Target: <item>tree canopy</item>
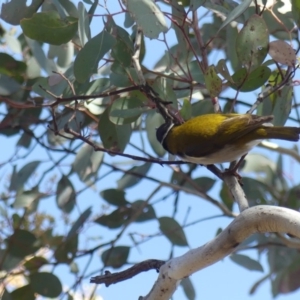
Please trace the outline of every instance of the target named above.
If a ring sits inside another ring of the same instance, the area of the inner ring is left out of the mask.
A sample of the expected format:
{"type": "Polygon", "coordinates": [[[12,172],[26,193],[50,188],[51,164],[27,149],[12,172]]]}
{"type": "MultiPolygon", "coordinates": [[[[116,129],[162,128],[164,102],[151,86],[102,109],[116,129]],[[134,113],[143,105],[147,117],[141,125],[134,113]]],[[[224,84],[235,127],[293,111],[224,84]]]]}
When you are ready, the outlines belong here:
{"type": "MultiPolygon", "coordinates": [[[[251,294],[258,293],[262,284],[268,281],[273,298],[299,290],[300,259],[299,168],[300,156],[296,142],[261,141],[259,151],[249,153],[239,167],[240,180],[232,173],[225,171],[227,164],[204,166],[185,162],[168,154],[156,138],[156,129],[165,122],[183,123],[193,117],[210,113],[249,113],[261,116],[273,115],[273,125],[299,127],[300,117],[297,97],[300,12],[299,1],[166,0],[162,1],[142,0],[109,1],[97,0],[32,0],[29,4],[24,1],[10,0],[2,3],[0,18],[0,173],[0,274],[2,299],[9,300],[45,298],[68,299],[101,299],[96,286],[101,283],[119,292],[124,298],[161,299],[177,298],[176,287],[180,284],[187,300],[200,299],[198,283],[189,276],[230,255],[231,262],[252,271],[262,272],[256,281],[247,283],[251,294]],[[145,280],[143,295],[137,294],[133,286],[129,296],[122,294],[121,281],[130,282],[142,272],[156,270],[157,281],[145,280]]],[[[229,297],[231,291],[222,291],[229,297]]],[[[229,276],[236,281],[234,273],[229,276]]]]}

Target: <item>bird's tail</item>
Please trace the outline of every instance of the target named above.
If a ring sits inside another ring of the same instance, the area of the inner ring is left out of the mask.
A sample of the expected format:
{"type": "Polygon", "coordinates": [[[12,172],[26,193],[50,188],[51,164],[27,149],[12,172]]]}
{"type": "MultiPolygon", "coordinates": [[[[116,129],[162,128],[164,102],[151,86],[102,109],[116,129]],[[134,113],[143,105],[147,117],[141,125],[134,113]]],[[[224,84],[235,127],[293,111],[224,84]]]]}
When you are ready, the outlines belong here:
{"type": "Polygon", "coordinates": [[[266,137],[264,138],[273,139],[278,139],[292,141],[297,141],[299,140],[300,128],[298,127],[279,127],[273,126],[275,127],[266,127],[264,128],[266,132],[266,137]]]}

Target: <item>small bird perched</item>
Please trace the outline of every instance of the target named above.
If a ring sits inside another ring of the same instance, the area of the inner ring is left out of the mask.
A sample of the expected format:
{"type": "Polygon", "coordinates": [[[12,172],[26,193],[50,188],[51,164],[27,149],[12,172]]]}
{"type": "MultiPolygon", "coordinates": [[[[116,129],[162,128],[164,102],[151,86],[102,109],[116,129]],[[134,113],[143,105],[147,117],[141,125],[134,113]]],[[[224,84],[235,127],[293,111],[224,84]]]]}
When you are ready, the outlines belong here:
{"type": "Polygon", "coordinates": [[[206,114],[191,119],[180,125],[176,125],[172,123],[163,123],[157,130],[156,135],[157,139],[168,152],[181,158],[186,161],[198,164],[207,165],[219,163],[235,161],[245,155],[263,139],[278,139],[292,141],[299,141],[300,127],[284,127],[274,126],[269,122],[273,120],[273,116],[260,116],[248,114],[206,114]]]}

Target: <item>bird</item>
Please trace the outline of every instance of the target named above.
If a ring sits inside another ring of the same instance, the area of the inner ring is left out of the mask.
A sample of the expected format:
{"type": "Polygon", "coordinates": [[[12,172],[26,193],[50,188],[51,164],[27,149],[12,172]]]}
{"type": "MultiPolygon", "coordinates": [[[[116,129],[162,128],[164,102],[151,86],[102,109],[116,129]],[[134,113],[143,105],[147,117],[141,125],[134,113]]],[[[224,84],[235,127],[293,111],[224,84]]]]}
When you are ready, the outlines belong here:
{"type": "Polygon", "coordinates": [[[236,113],[222,114],[216,113],[214,114],[206,114],[195,117],[181,124],[176,124],[173,122],[169,121],[161,125],[156,132],[156,138],[166,151],[181,158],[182,160],[196,164],[209,165],[235,161],[245,156],[252,148],[256,146],[264,139],[275,139],[291,141],[299,141],[300,127],[294,127],[273,126],[271,122],[275,117],[271,115],[267,116],[261,116],[249,114],[234,114],[236,113]]]}

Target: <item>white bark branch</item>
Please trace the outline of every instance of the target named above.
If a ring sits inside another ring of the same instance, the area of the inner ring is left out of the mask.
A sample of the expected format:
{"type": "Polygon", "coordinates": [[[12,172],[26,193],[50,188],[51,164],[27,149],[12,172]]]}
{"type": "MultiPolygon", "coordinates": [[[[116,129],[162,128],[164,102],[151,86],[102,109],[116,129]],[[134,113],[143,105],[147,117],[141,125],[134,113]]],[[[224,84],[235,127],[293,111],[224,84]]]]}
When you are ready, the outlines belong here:
{"type": "Polygon", "coordinates": [[[248,201],[242,188],[236,177],[236,176],[229,174],[224,174],[223,179],[231,193],[232,196],[235,202],[238,204],[239,210],[241,212],[249,208],[249,206],[248,201]]]}
{"type": "Polygon", "coordinates": [[[289,149],[287,148],[281,147],[277,144],[272,142],[267,141],[263,141],[258,145],[261,147],[269,150],[273,150],[277,152],[282,154],[286,154],[292,157],[298,162],[300,163],[300,157],[298,153],[298,152],[293,149],[289,149]]]}
{"type": "Polygon", "coordinates": [[[245,210],[225,229],[215,238],[206,244],[198,248],[190,250],[185,254],[179,257],[170,260],[160,268],[159,276],[152,289],[147,296],[139,298],[145,300],[167,300],[171,298],[181,280],[182,279],[220,260],[234,251],[239,244],[251,235],[255,233],[277,232],[278,233],[288,233],[300,238],[300,213],[296,211],[287,208],[268,206],[256,206],[245,210]]]}

